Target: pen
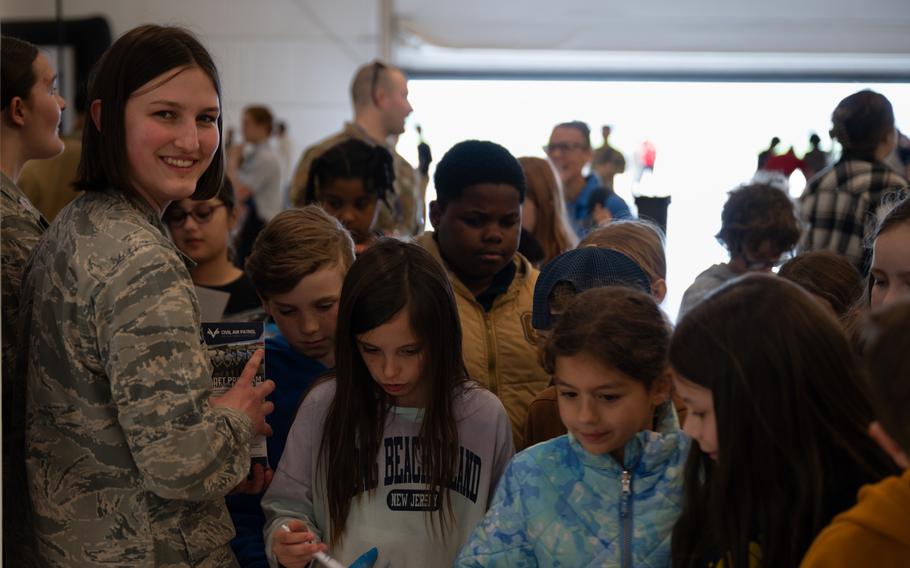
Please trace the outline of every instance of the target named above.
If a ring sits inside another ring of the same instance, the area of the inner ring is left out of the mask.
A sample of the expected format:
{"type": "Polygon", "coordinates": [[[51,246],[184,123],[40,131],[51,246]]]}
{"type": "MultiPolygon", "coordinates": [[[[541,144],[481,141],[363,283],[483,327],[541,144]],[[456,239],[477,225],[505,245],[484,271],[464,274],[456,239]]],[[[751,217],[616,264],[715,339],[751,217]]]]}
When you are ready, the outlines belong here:
{"type": "MultiPolygon", "coordinates": [[[[323,552],[316,552],[313,557],[319,562],[325,566],[329,568],[346,568],[341,563],[335,560],[323,552]]],[[[282,524],[281,527],[284,530],[288,532],[292,532],[289,528],[287,524],[282,524]]]]}

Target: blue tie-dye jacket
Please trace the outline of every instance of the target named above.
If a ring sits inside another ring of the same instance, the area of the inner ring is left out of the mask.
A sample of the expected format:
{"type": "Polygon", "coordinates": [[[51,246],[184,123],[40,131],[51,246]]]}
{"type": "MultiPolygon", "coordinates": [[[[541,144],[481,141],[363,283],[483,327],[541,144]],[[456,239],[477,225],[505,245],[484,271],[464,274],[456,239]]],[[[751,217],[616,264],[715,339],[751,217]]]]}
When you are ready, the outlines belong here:
{"type": "Polygon", "coordinates": [[[669,567],[671,530],[681,511],[683,468],[690,441],[679,429],[676,414],[670,408],[656,431],[641,431],[625,446],[623,466],[609,455],[594,455],[586,452],[570,434],[531,447],[513,458],[500,482],[488,512],[460,553],[455,565],[461,567],[473,566],[518,568],[540,566],[606,566],[646,568],[669,567]]]}

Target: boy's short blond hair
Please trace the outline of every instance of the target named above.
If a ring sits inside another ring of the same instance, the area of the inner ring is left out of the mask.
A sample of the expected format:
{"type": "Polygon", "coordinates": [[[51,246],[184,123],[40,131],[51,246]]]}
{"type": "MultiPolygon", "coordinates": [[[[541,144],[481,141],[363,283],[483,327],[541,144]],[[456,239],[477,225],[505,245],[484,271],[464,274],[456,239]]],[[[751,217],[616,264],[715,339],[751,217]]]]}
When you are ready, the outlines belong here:
{"type": "Polygon", "coordinates": [[[354,243],[348,231],[336,219],[317,206],[311,205],[300,209],[292,209],[279,213],[266,225],[256,239],[252,251],[245,264],[246,270],[262,300],[290,291],[305,277],[323,268],[338,266],[346,273],[354,261],[354,243]]]}

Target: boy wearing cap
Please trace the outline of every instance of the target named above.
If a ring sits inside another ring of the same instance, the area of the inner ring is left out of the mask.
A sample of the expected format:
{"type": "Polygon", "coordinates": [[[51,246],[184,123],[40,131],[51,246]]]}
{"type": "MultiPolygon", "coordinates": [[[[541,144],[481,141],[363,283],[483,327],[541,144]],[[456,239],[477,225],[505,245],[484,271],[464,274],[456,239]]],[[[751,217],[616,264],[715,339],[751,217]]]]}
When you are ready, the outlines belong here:
{"type": "MultiPolygon", "coordinates": [[[[651,294],[650,279],[642,268],[627,256],[614,250],[604,248],[586,247],[568,251],[555,258],[543,268],[535,286],[532,323],[539,337],[544,338],[548,336],[560,315],[576,295],[588,289],[612,285],[624,285],[651,294]]],[[[550,386],[537,395],[530,405],[522,436],[524,445],[516,448],[523,449],[544,441],[566,434],[566,429],[558,413],[556,387],[550,386]]]]}
{"type": "Polygon", "coordinates": [[[521,207],[525,193],[525,181],[520,164],[505,148],[492,142],[469,140],[455,145],[440,161],[435,174],[437,199],[430,204],[430,220],[435,230],[415,239],[444,265],[454,290],[463,332],[463,349],[466,366],[471,378],[485,385],[500,398],[510,418],[515,446],[522,447],[521,435],[528,406],[536,394],[547,386],[549,377],[538,362],[536,354],[537,339],[531,324],[532,299],[538,271],[517,251],[521,226],[521,207]]]}

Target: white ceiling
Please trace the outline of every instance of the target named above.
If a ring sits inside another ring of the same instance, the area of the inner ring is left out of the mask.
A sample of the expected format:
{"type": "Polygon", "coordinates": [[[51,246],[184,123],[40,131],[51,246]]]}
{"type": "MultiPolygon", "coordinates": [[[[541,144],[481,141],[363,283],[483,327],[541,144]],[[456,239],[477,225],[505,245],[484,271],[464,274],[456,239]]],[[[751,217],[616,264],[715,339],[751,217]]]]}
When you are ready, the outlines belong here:
{"type": "Polygon", "coordinates": [[[425,0],[395,0],[394,6],[401,28],[441,47],[653,51],[728,51],[902,53],[910,52],[910,0],[771,0],[759,1],[725,0],[652,0],[640,2],[618,2],[614,0],[460,0],[453,2],[432,2],[425,0]]]}
{"type": "Polygon", "coordinates": [[[456,2],[431,2],[424,0],[394,0],[398,60],[411,68],[428,71],[514,70],[519,71],[624,71],[625,66],[641,70],[728,70],[748,73],[775,72],[879,72],[910,77],[910,0],[771,0],[748,2],[741,0],[655,0],[643,2],[618,2],[614,0],[460,0],[456,2]]]}

